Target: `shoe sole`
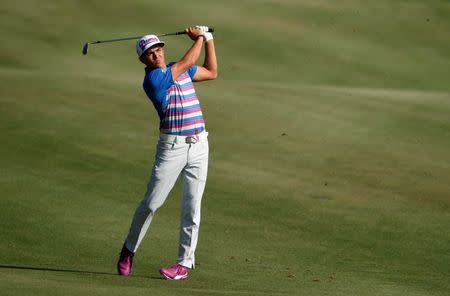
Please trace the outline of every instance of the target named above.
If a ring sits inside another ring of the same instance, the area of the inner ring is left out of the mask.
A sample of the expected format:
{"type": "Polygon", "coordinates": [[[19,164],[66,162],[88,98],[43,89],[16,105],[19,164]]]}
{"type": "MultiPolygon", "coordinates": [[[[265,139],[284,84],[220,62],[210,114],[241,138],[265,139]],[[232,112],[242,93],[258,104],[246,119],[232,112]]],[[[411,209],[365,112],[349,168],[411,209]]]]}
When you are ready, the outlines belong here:
{"type": "Polygon", "coordinates": [[[182,276],[178,275],[174,277],[176,278],[172,278],[168,276],[162,272],[160,270],[160,273],[165,279],[170,280],[184,280],[188,278],[188,275],[182,276]]]}

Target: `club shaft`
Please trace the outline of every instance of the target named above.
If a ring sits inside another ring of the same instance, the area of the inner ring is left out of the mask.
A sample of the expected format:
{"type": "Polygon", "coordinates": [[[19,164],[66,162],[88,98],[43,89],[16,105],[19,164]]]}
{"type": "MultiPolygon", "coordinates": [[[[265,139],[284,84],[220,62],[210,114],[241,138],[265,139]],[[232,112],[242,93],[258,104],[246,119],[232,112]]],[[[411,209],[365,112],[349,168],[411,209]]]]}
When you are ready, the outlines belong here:
{"type": "Polygon", "coordinates": [[[103,43],[112,42],[121,41],[137,39],[141,37],[142,36],[137,36],[133,37],[130,37],[114,39],[104,40],[100,40],[88,42],[90,44],[94,44],[103,43]]]}
{"type": "MultiPolygon", "coordinates": [[[[89,42],[89,44],[93,44],[104,43],[122,41],[131,40],[135,40],[141,38],[143,35],[139,36],[137,36],[131,37],[121,38],[105,40],[101,40],[93,41],[89,42]]],[[[182,31],[178,32],[166,33],[158,35],[157,35],[158,37],[172,35],[177,35],[186,34],[186,32],[182,31]]]]}
{"type": "MultiPolygon", "coordinates": [[[[82,50],[82,54],[85,55],[88,53],[89,44],[95,44],[113,42],[129,40],[135,40],[140,38],[144,35],[140,36],[139,36],[120,38],[115,39],[101,40],[93,41],[85,43],[82,50]]],[[[157,36],[159,37],[164,36],[178,35],[187,34],[186,31],[177,31],[179,32],[174,32],[158,34],[157,36]]],[[[214,28],[210,28],[209,27],[208,32],[214,32],[214,28]]]]}
{"type": "MultiPolygon", "coordinates": [[[[141,38],[143,35],[139,36],[130,37],[114,39],[104,40],[100,40],[89,42],[87,43],[91,44],[94,44],[111,42],[124,41],[129,40],[133,40],[141,38]]],[[[184,31],[177,31],[179,32],[174,32],[158,34],[157,36],[160,37],[164,36],[179,35],[186,34],[186,32],[184,31]]],[[[209,28],[208,32],[214,32],[214,30],[213,28],[209,28]]]]}

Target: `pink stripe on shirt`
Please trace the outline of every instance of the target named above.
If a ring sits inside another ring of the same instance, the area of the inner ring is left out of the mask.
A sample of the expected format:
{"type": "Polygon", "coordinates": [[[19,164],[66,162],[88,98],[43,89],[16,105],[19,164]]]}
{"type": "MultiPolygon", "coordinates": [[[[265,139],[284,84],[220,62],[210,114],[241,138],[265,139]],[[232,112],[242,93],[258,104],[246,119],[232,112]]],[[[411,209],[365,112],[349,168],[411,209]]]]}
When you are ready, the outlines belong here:
{"type": "Polygon", "coordinates": [[[160,126],[164,129],[172,129],[176,128],[177,129],[186,127],[198,124],[203,124],[204,122],[204,120],[203,119],[200,119],[186,123],[177,124],[165,123],[160,126]]]}

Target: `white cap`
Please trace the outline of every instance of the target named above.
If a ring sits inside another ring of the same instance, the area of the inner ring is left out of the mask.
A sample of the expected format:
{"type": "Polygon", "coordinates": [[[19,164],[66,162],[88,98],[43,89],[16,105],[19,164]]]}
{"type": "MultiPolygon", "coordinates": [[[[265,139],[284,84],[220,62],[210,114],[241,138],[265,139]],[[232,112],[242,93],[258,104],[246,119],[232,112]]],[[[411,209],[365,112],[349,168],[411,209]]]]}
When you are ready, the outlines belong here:
{"type": "Polygon", "coordinates": [[[136,44],[136,50],[139,57],[149,48],[153,46],[158,44],[162,47],[165,43],[159,39],[156,35],[145,35],[138,40],[136,44]]]}

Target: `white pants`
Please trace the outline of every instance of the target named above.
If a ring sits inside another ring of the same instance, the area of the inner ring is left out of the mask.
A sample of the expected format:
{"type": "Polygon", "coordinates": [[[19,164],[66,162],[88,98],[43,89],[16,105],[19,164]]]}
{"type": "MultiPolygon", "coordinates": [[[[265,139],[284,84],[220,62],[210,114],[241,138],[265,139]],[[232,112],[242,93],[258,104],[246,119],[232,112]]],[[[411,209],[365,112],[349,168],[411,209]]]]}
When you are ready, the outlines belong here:
{"type": "Polygon", "coordinates": [[[157,147],[155,161],[147,191],[142,201],[136,209],[126,241],[126,246],[131,252],[136,252],[150,225],[154,215],[157,210],[165,201],[169,193],[173,187],[178,177],[181,173],[183,180],[183,189],[180,230],[179,247],[179,255],[177,263],[190,268],[195,268],[195,251],[198,239],[200,220],[201,201],[206,182],[207,174],[209,149],[207,137],[208,133],[203,131],[196,139],[197,143],[186,143],[186,137],[161,134],[157,147]]]}

